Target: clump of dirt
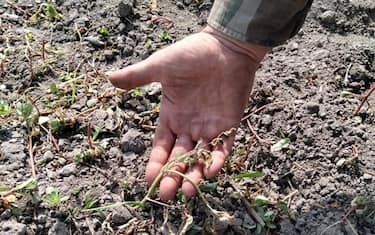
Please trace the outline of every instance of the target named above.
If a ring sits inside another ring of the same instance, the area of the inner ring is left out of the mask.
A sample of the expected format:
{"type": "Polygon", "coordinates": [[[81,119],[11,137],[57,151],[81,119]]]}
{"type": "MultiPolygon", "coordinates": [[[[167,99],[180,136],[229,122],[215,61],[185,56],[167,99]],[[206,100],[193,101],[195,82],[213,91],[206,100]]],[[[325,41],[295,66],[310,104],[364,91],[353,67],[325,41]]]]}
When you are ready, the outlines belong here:
{"type": "Polygon", "coordinates": [[[205,206],[198,198],[186,198],[179,194],[167,214],[163,205],[147,204],[145,208],[118,206],[108,210],[89,212],[83,210],[118,202],[142,200],[147,192],[144,173],[158,116],[158,107],[161,93],[159,84],[152,84],[125,93],[113,88],[104,76],[105,71],[117,69],[144,59],[157,50],[201,29],[206,20],[213,1],[103,1],[69,0],[50,5],[41,1],[4,1],[0,6],[0,193],[0,234],[93,234],[134,233],[157,234],[178,230],[184,222],[190,225],[187,234],[215,232],[225,234],[252,234],[256,232],[267,234],[375,234],[375,185],[375,133],[374,94],[356,115],[352,115],[360,104],[362,97],[375,83],[374,3],[369,0],[336,1],[316,0],[301,31],[284,45],[274,48],[264,61],[257,74],[257,81],[236,137],[233,153],[222,172],[216,179],[203,183],[201,188],[209,203],[216,209],[227,212],[235,218],[233,224],[214,223],[205,206]],[[263,172],[260,178],[237,178],[234,183],[227,179],[248,171],[263,172]],[[32,175],[29,158],[35,158],[36,181],[28,182],[32,175]],[[31,183],[20,189],[16,187],[25,182],[31,183]],[[256,215],[265,223],[262,228],[256,215]],[[245,206],[252,203],[251,210],[245,206]]]}

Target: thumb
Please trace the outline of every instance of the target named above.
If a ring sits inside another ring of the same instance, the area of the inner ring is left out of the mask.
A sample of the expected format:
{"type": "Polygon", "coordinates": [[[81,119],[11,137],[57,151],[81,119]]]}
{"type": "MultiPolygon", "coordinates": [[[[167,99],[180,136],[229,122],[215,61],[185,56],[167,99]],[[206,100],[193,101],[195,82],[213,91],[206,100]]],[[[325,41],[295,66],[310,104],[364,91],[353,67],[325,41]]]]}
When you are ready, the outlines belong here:
{"type": "Polygon", "coordinates": [[[111,72],[108,74],[110,82],[116,87],[126,90],[130,90],[137,87],[142,86],[149,83],[154,82],[155,72],[155,66],[147,60],[145,60],[138,63],[114,72],[111,72]]]}

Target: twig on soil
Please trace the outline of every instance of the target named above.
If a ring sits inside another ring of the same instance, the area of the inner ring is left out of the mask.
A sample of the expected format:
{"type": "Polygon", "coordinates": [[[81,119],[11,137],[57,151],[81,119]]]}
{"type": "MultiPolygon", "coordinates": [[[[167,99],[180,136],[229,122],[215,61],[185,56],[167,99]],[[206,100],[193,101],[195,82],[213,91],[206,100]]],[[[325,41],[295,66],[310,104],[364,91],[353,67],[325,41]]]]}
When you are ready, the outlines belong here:
{"type": "Polygon", "coordinates": [[[36,169],[34,160],[33,149],[32,137],[30,134],[28,138],[29,139],[28,144],[29,160],[31,168],[31,173],[34,178],[36,177],[36,169]]]}
{"type": "Polygon", "coordinates": [[[357,235],[358,235],[358,232],[356,231],[351,223],[348,218],[345,218],[345,220],[354,234],[357,235]]]}
{"type": "MultiPolygon", "coordinates": [[[[342,217],[340,220],[332,224],[324,229],[320,234],[321,235],[325,234],[328,230],[337,225],[342,223],[347,222],[349,222],[349,225],[350,227],[351,225],[348,219],[348,217],[354,210],[354,209],[352,206],[342,217]]],[[[351,227],[353,231],[356,235],[358,235],[354,229],[354,228],[351,227]]]]}
{"type": "Polygon", "coordinates": [[[49,130],[42,125],[39,126],[47,133],[49,137],[57,152],[60,152],[60,149],[56,139],[55,138],[50,130],[49,130]]]}
{"type": "Polygon", "coordinates": [[[256,109],[253,111],[252,111],[247,115],[241,119],[241,123],[242,122],[246,120],[251,117],[251,115],[255,114],[267,108],[271,105],[281,104],[285,102],[273,102],[275,103],[270,103],[262,106],[257,109],[256,109]]]}
{"type": "Polygon", "coordinates": [[[151,20],[150,22],[153,24],[160,21],[165,21],[169,23],[167,27],[168,30],[174,27],[175,26],[175,22],[171,19],[167,17],[163,16],[154,16],[151,20]]]}
{"type": "Polygon", "coordinates": [[[265,140],[259,137],[253,128],[249,120],[247,118],[246,123],[247,121],[247,125],[250,131],[254,136],[259,143],[261,144],[263,143],[267,145],[270,145],[270,142],[267,140],[265,140]]]}
{"type": "Polygon", "coordinates": [[[84,75],[84,82],[83,80],[84,84],[87,84],[89,77],[88,73],[87,66],[86,64],[83,65],[84,75]]]}
{"type": "Polygon", "coordinates": [[[11,7],[13,8],[17,11],[23,14],[25,14],[29,17],[33,16],[32,15],[32,14],[21,8],[8,0],[7,0],[7,4],[11,7]]]}
{"type": "Polygon", "coordinates": [[[230,180],[230,183],[235,191],[238,193],[242,202],[245,206],[248,213],[255,221],[263,227],[265,226],[265,223],[263,219],[262,219],[251,205],[250,203],[245,197],[242,192],[238,187],[236,183],[232,180],[230,180]]]}
{"type": "Polygon", "coordinates": [[[293,164],[299,168],[304,171],[309,171],[307,169],[298,163],[297,162],[293,162],[293,164]]]}
{"type": "Polygon", "coordinates": [[[337,225],[341,224],[342,223],[344,222],[341,220],[338,221],[325,228],[320,234],[321,235],[325,234],[328,230],[336,226],[337,225]]]}
{"type": "Polygon", "coordinates": [[[362,107],[368,100],[368,99],[370,96],[375,90],[375,82],[367,93],[362,99],[361,103],[354,113],[354,116],[356,116],[360,111],[362,107]]]}
{"type": "Polygon", "coordinates": [[[133,234],[134,228],[137,223],[138,223],[138,219],[137,218],[133,218],[130,220],[125,224],[118,227],[118,230],[116,234],[133,234]]]}
{"type": "Polygon", "coordinates": [[[95,235],[96,233],[94,227],[92,223],[89,219],[89,218],[86,217],[85,220],[88,227],[91,235],[95,235]]]}
{"type": "Polygon", "coordinates": [[[346,70],[343,82],[344,82],[344,85],[347,86],[349,82],[349,73],[351,68],[353,64],[351,63],[350,63],[346,70]]]}
{"type": "Polygon", "coordinates": [[[169,212],[167,208],[164,208],[163,211],[163,219],[162,228],[161,226],[162,231],[164,234],[175,235],[175,234],[172,230],[168,222],[169,218],[169,212]]]}
{"type": "Polygon", "coordinates": [[[4,64],[1,60],[0,65],[0,78],[2,76],[5,71],[4,64]]]}
{"type": "Polygon", "coordinates": [[[112,227],[111,226],[112,217],[112,213],[109,213],[108,215],[103,222],[101,227],[103,231],[108,231],[106,230],[110,231],[110,234],[115,234],[115,233],[112,227]]]}
{"type": "Polygon", "coordinates": [[[78,119],[78,118],[90,113],[98,109],[96,108],[98,107],[92,107],[94,108],[90,108],[74,116],[73,119],[78,119]]]}
{"type": "Polygon", "coordinates": [[[140,126],[142,127],[142,128],[146,130],[156,130],[156,128],[158,127],[154,126],[144,124],[140,126]]]}
{"type": "Polygon", "coordinates": [[[299,192],[298,190],[294,190],[294,191],[287,195],[283,200],[285,202],[287,199],[288,201],[287,207],[288,206],[289,208],[293,197],[299,192]]]}
{"type": "Polygon", "coordinates": [[[284,201],[289,199],[290,198],[294,197],[294,196],[300,191],[296,190],[292,192],[286,196],[283,200],[284,201]]]}
{"type": "Polygon", "coordinates": [[[29,64],[28,62],[30,73],[30,81],[32,81],[33,80],[35,76],[34,77],[33,65],[32,58],[31,49],[29,48],[27,48],[27,56],[26,56],[28,60],[29,64]]]}
{"type": "Polygon", "coordinates": [[[37,105],[36,104],[35,99],[34,101],[31,97],[27,96],[27,98],[30,102],[37,112],[38,118],[40,115],[40,111],[37,105]]]}
{"type": "Polygon", "coordinates": [[[147,201],[154,203],[158,205],[163,206],[169,208],[174,208],[174,206],[166,204],[166,203],[161,202],[154,200],[150,198],[148,198],[147,201]]]}
{"type": "Polygon", "coordinates": [[[41,54],[43,62],[45,63],[45,42],[43,38],[41,48],[41,54]]]}
{"type": "Polygon", "coordinates": [[[95,147],[93,141],[91,127],[92,129],[92,125],[90,121],[88,124],[87,130],[88,144],[90,149],[95,150],[95,147]]]}

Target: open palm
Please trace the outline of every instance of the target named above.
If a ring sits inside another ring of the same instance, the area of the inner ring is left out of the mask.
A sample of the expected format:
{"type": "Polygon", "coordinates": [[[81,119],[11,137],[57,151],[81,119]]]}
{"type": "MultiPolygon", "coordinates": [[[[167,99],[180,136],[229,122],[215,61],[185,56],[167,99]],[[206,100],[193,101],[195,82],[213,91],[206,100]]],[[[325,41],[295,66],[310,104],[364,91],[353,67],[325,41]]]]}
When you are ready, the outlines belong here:
{"type": "MultiPolygon", "coordinates": [[[[183,154],[193,149],[198,140],[208,143],[222,132],[238,126],[251,90],[255,72],[268,49],[237,41],[210,28],[206,29],[157,52],[144,61],[115,72],[110,75],[110,80],[117,88],[130,89],[152,82],[160,82],[162,86],[162,95],[159,121],[148,165],[146,171],[146,179],[150,185],[166,162],[174,158],[178,154],[183,154]]],[[[212,164],[206,168],[203,164],[198,164],[188,167],[182,163],[175,166],[176,170],[186,174],[197,184],[204,177],[210,178],[215,176],[223,166],[225,160],[231,150],[233,143],[233,137],[225,140],[224,144],[213,148],[207,147],[212,155],[212,164]]],[[[180,176],[170,174],[164,177],[160,183],[160,197],[164,200],[172,199],[181,185],[183,193],[188,196],[196,193],[195,189],[190,182],[183,182],[180,176]]]]}

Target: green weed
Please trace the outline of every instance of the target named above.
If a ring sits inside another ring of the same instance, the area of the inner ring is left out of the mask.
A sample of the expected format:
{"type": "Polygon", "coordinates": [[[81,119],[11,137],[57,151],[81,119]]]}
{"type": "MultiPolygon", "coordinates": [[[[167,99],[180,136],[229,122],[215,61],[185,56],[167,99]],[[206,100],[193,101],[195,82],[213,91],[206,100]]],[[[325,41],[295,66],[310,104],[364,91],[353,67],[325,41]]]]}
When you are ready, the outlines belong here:
{"type": "Polygon", "coordinates": [[[42,3],[37,11],[31,16],[30,21],[33,23],[37,23],[39,20],[40,16],[41,16],[49,21],[57,21],[62,19],[62,14],[59,13],[56,8],[55,4],[51,2],[47,3],[42,3]]]}
{"type": "Polygon", "coordinates": [[[53,207],[57,206],[59,204],[68,200],[69,198],[69,196],[64,196],[60,195],[59,191],[55,188],[47,188],[47,193],[43,198],[43,200],[47,202],[53,207]]]}
{"type": "Polygon", "coordinates": [[[33,115],[33,109],[34,109],[32,104],[28,102],[20,102],[16,104],[16,110],[18,115],[22,117],[23,121],[24,121],[27,128],[31,128],[38,118],[37,115],[33,115]]]}
{"type": "Polygon", "coordinates": [[[168,31],[163,31],[162,36],[161,34],[162,41],[167,42],[171,40],[171,38],[168,31]]]}
{"type": "Polygon", "coordinates": [[[108,30],[105,26],[102,26],[99,31],[99,34],[103,36],[109,36],[110,34],[108,30]]]}
{"type": "Polygon", "coordinates": [[[0,98],[0,115],[7,115],[11,113],[11,109],[10,108],[2,98],[0,98]]]}
{"type": "Polygon", "coordinates": [[[91,209],[98,205],[99,199],[95,198],[92,197],[91,192],[92,191],[89,191],[85,193],[84,198],[84,209],[91,209]]]}

